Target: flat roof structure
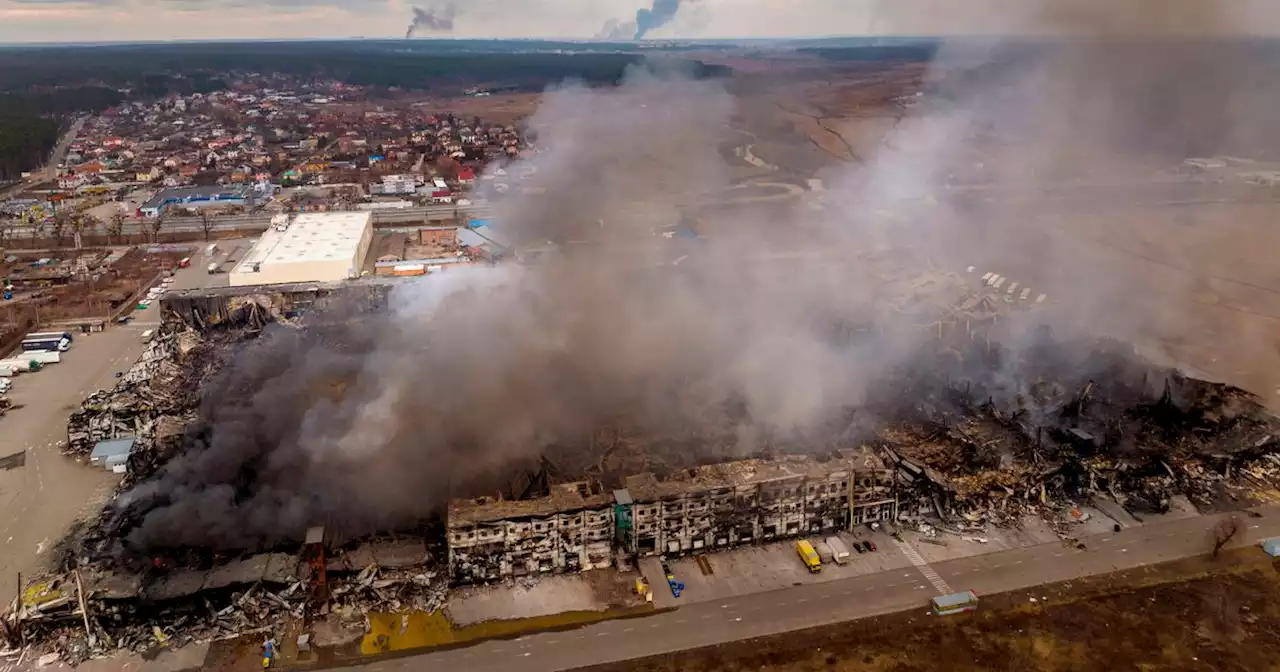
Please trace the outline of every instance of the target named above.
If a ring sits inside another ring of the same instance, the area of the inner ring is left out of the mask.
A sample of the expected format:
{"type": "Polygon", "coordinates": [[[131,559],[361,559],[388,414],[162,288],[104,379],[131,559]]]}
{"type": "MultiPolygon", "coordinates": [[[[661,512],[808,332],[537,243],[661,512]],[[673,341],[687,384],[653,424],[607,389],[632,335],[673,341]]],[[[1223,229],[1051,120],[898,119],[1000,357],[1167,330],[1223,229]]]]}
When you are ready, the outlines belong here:
{"type": "Polygon", "coordinates": [[[121,438],[101,441],[96,444],[90,455],[90,463],[110,469],[126,463],[133,450],[136,441],[134,437],[121,438]]]}
{"type": "MultiPolygon", "coordinates": [[[[861,467],[856,458],[862,454],[851,454],[822,461],[812,456],[787,456],[774,460],[750,459],[700,466],[678,472],[662,480],[652,473],[636,474],[625,478],[625,488],[606,493],[587,480],[553,485],[548,496],[527,500],[509,500],[486,498],[470,500],[454,500],[449,506],[449,527],[506,520],[544,517],[560,513],[570,513],[587,509],[600,509],[616,503],[649,502],[686,493],[794,480],[819,479],[853,473],[861,467]]],[[[874,465],[865,462],[861,468],[882,467],[878,460],[874,465]]]]}
{"type": "Polygon", "coordinates": [[[812,456],[785,456],[775,460],[751,459],[699,466],[679,472],[661,481],[651,472],[626,477],[624,484],[627,491],[637,502],[651,501],[684,493],[733,487],[748,486],[781,481],[826,478],[834,474],[851,473],[854,469],[854,462],[847,458],[817,459],[812,456]]]}
{"type": "Polygon", "coordinates": [[[188,205],[223,202],[248,201],[252,195],[250,187],[242,185],[225,186],[221,185],[166,188],[158,192],[138,208],[143,211],[158,212],[168,205],[173,204],[184,204],[188,205]]]}
{"type": "Polygon", "coordinates": [[[332,282],[358,277],[372,240],[372,214],[368,212],[339,212],[335,213],[307,213],[296,215],[289,224],[270,227],[231,272],[230,286],[312,282],[332,282]]]}
{"type": "Polygon", "coordinates": [[[571,513],[588,509],[598,509],[611,505],[614,501],[612,496],[601,491],[590,482],[581,481],[553,485],[548,496],[529,500],[510,500],[483,498],[472,500],[455,500],[450,504],[448,523],[450,527],[461,525],[497,522],[512,519],[539,518],[564,513],[571,513]]]}

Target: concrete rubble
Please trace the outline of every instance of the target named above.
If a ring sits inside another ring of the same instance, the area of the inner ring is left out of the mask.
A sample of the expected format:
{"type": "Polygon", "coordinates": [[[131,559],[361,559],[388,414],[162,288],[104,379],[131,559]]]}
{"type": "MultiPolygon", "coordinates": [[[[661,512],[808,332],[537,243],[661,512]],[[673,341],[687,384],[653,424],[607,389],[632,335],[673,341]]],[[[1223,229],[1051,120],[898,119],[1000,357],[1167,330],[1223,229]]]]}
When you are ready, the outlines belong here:
{"type": "MultiPolygon", "coordinates": [[[[761,436],[762,460],[815,452],[813,446],[875,456],[876,474],[863,478],[833,478],[830,498],[840,500],[837,484],[852,480],[874,503],[891,502],[898,526],[916,527],[928,543],[945,544],[938,533],[952,533],[967,544],[985,544],[991,526],[1017,526],[1029,516],[1042,517],[1061,538],[1072,543],[1098,500],[1113,502],[1134,517],[1164,513],[1181,497],[1204,512],[1253,504],[1255,493],[1280,486],[1280,424],[1253,396],[1239,389],[1152,367],[1123,344],[1036,332],[1015,338],[1017,350],[998,345],[1028,307],[951,274],[929,274],[900,280],[877,305],[931,334],[920,353],[826,435],[795,446],[761,436]]],[[[173,556],[146,556],[121,549],[121,516],[102,517],[60,549],[61,571],[29,578],[0,622],[6,648],[32,660],[51,654],[70,664],[122,650],[144,651],[245,635],[279,636],[287,623],[327,619],[354,625],[371,613],[433,611],[443,608],[452,578],[448,558],[462,542],[446,547],[443,533],[347,541],[317,559],[296,546],[237,556],[217,556],[203,549],[172,549],[173,556]]],[[[69,421],[67,453],[86,456],[98,441],[133,436],[136,440],[122,488],[146,480],[179,449],[195,410],[202,381],[217,371],[238,343],[253,338],[270,322],[289,324],[315,288],[290,288],[290,300],[262,296],[200,295],[169,302],[164,325],[143,356],[112,389],[91,395],[69,421]]],[[[643,507],[647,487],[660,496],[701,474],[704,481],[725,469],[689,461],[718,456],[755,464],[737,454],[736,427],[726,421],[724,436],[637,436],[625,426],[601,428],[583,446],[562,446],[513,479],[510,498],[485,501],[503,515],[473,523],[503,530],[560,514],[555,496],[573,485],[574,506],[599,508],[603,516],[581,523],[606,550],[617,547],[610,484],[629,485],[643,507]],[[582,490],[583,478],[603,486],[582,490]]],[[[835,324],[832,338],[853,343],[875,332],[874,325],[835,324]]],[[[834,527],[856,524],[858,501],[821,513],[834,527]]],[[[585,545],[576,563],[564,561],[564,569],[604,566],[585,545]]],[[[652,549],[684,548],[682,527],[652,549]]],[[[489,581],[506,575],[491,568],[477,573],[489,581]]],[[[638,527],[633,544],[640,548],[644,531],[638,527]]],[[[489,560],[475,551],[476,566],[489,560]]]]}
{"type": "Polygon", "coordinates": [[[162,647],[177,647],[249,635],[264,636],[282,632],[288,624],[333,616],[346,623],[361,623],[369,613],[432,612],[443,608],[449,587],[442,571],[436,570],[422,541],[372,542],[339,554],[328,564],[327,599],[316,605],[304,562],[295,553],[265,553],[220,563],[205,569],[153,569],[148,572],[99,567],[41,576],[26,584],[0,621],[6,648],[19,652],[29,647],[55,654],[70,665],[125,650],[143,653],[162,647]],[[386,558],[387,567],[372,561],[357,571],[350,571],[353,564],[377,557],[386,558]],[[418,553],[405,553],[406,548],[416,548],[418,553]]]}

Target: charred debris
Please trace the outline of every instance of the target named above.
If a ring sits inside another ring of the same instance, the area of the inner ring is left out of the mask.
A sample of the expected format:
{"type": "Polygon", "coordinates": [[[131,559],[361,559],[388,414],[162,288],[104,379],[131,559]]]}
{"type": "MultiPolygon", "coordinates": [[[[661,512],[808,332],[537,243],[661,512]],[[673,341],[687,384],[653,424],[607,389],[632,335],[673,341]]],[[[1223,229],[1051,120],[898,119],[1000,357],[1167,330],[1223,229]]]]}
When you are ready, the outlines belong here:
{"type": "MultiPolygon", "coordinates": [[[[885,302],[897,314],[918,314],[921,350],[908,364],[874,386],[868,402],[845,412],[805,443],[763,440],[762,452],[824,454],[859,446],[872,449],[892,471],[900,521],[923,523],[959,532],[1020,523],[1029,515],[1042,517],[1070,541],[1072,509],[1098,498],[1112,499],[1137,516],[1166,511],[1181,496],[1202,510],[1240,508],[1280,480],[1279,423],[1246,391],[1152,366],[1120,342],[1060,337],[1048,328],[1021,328],[1039,318],[1003,297],[950,276],[908,283],[912,292],[951,292],[941,318],[910,297],[885,302]]],[[[137,650],[272,631],[291,620],[334,618],[356,624],[372,611],[435,610],[443,606],[448,589],[440,520],[392,535],[353,539],[315,527],[301,542],[236,554],[189,548],[141,552],[121,543],[131,519],[116,512],[103,515],[62,543],[60,570],[28,581],[0,622],[0,632],[12,648],[35,641],[73,662],[123,649],[137,650]]],[[[165,323],[141,360],[112,389],[92,395],[69,421],[67,453],[83,457],[101,440],[134,438],[122,490],[147,481],[170,456],[203,444],[193,438],[200,389],[239,346],[271,328],[309,328],[299,317],[334,300],[330,287],[303,284],[259,292],[249,288],[177,293],[164,299],[165,323]]],[[[504,498],[541,498],[556,484],[592,479],[602,484],[642,471],[675,473],[695,461],[742,458],[715,437],[641,437],[614,426],[595,432],[579,446],[554,446],[531,465],[515,465],[504,498]]],[[[366,310],[385,306],[385,285],[356,285],[366,310]]],[[[840,323],[835,337],[853,341],[874,327],[840,323]]]]}

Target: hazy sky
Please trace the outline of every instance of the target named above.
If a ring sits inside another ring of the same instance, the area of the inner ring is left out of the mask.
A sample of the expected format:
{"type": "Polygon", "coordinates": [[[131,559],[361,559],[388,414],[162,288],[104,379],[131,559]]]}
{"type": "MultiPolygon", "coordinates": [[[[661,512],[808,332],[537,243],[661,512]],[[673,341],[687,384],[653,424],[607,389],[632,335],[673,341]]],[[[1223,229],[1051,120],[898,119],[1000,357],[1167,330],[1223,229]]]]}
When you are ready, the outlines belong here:
{"type": "MultiPolygon", "coordinates": [[[[1150,23],[1170,32],[1199,32],[1202,22],[1180,19],[1178,6],[1199,5],[1229,6],[1234,17],[1227,32],[1280,35],[1280,0],[685,0],[673,22],[650,37],[750,37],[888,34],[929,35],[1058,31],[1057,20],[1049,30],[1041,15],[1050,6],[1053,13],[1103,12],[1123,18],[1109,23],[1140,31],[1150,23]]],[[[411,5],[430,6],[432,1],[369,0],[0,0],[0,42],[149,40],[227,38],[402,37],[409,22],[411,5]]],[[[636,10],[648,3],[635,0],[460,0],[453,37],[593,37],[607,19],[632,19],[636,10]]]]}

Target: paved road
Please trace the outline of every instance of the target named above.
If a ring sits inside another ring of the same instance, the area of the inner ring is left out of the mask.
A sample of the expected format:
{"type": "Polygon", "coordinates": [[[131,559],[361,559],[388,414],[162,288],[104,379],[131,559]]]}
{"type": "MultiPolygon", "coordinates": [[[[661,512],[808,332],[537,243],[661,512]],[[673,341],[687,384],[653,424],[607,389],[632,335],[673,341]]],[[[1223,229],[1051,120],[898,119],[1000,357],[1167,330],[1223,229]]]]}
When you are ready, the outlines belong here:
{"type": "MultiPolygon", "coordinates": [[[[61,455],[68,416],[87,394],[115,384],[115,373],[127,370],[142,352],[141,333],[158,325],[159,315],[158,301],[146,310],[134,312],[135,319],[126,327],[113,327],[96,334],[76,334],[72,348],[62,355],[62,361],[37,372],[16,376],[9,398],[24,407],[7,412],[0,420],[0,457],[25,451],[25,466],[0,472],[0,578],[0,603],[7,604],[15,593],[19,571],[27,577],[43,567],[51,549],[75,520],[95,513],[108,498],[120,477],[61,455]]],[[[191,268],[177,272],[174,285],[178,288],[200,287],[226,278],[208,275],[199,263],[193,263],[191,268]]]]}
{"type": "MultiPolygon", "coordinates": [[[[833,581],[697,604],[648,617],[606,622],[570,631],[525,636],[514,640],[492,640],[465,648],[376,662],[366,666],[345,668],[354,672],[464,670],[471,672],[535,672],[560,670],[705,646],[916,608],[927,611],[929,599],[939,592],[936,579],[955,590],[972,589],[980,594],[1014,590],[1206,553],[1210,529],[1221,516],[1208,516],[1158,523],[1085,539],[1087,550],[1070,549],[1059,544],[1049,544],[833,581]]],[[[1268,507],[1263,518],[1245,518],[1247,537],[1240,543],[1251,543],[1260,538],[1280,535],[1280,507],[1268,507]]],[[[879,552],[900,552],[883,545],[879,552]]]]}

